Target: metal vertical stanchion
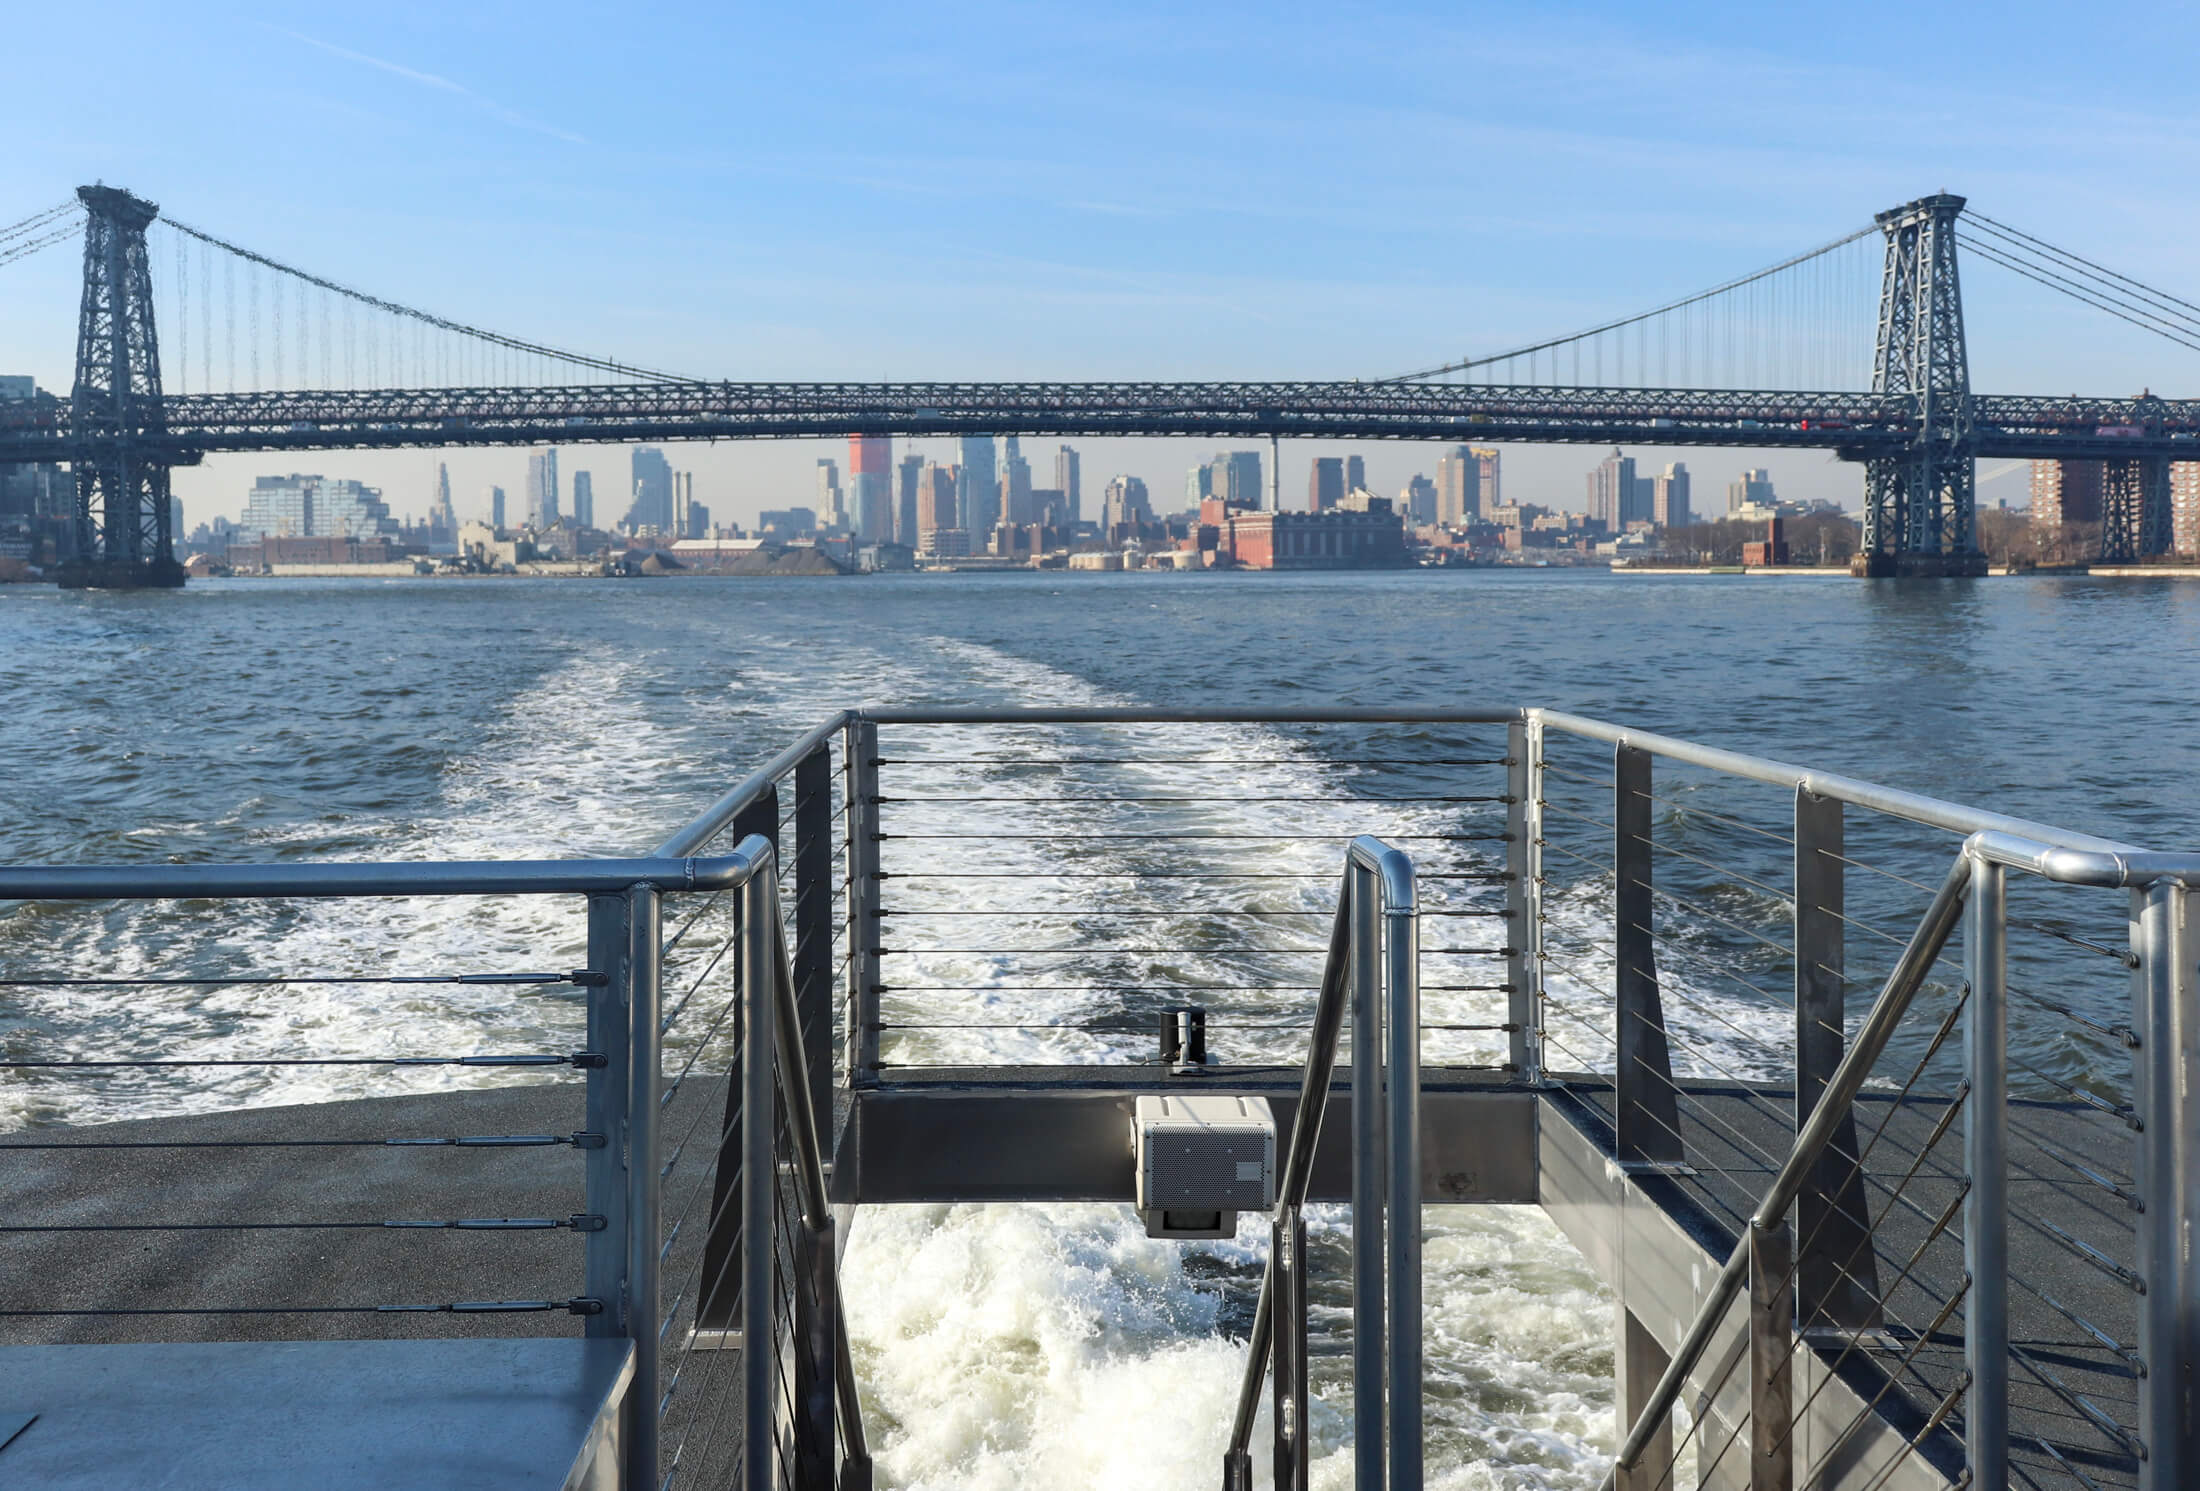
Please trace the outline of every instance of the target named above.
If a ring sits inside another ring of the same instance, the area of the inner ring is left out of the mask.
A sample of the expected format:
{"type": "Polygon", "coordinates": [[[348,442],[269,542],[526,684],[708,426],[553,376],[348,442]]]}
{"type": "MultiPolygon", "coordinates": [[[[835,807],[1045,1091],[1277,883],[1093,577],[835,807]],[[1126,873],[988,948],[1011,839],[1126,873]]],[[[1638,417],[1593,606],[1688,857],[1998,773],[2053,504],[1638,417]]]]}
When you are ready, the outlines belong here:
{"type": "Polygon", "coordinates": [[[2138,1350],[2146,1372],[2139,1390],[2139,1438],[2147,1453],[2138,1473],[2143,1491],[2190,1487],[2200,1475],[2200,1278],[2192,1254],[2200,1232],[2200,1175],[2194,1175],[2189,1147],[2200,1130],[2200,977],[2190,919],[2190,892],[2180,883],[2163,880],[2135,894],[2132,945],[2140,961],[2133,973],[2135,1052],[2134,1105],[2141,1122],[2135,1180],[2147,1203],[2137,1225],[2137,1268],[2147,1287],[2139,1307],[2138,1350]]]}
{"type": "Polygon", "coordinates": [[[829,745],[823,745],[798,761],[794,771],[795,827],[793,866],[795,883],[793,972],[797,1005],[801,1012],[803,1046],[818,1131],[829,1147],[833,1130],[832,1097],[834,920],[833,916],[832,767],[829,745]]]}
{"type": "Polygon", "coordinates": [[[846,836],[847,1072],[849,1086],[865,1085],[876,1079],[879,1062],[880,832],[877,724],[852,716],[845,730],[843,770],[846,836]]]}
{"type": "Polygon", "coordinates": [[[1615,1148],[1621,1164],[1670,1164],[1683,1159],[1677,1100],[1659,988],[1653,938],[1653,820],[1651,756],[1639,748],[1620,744],[1614,754],[1615,864],[1615,1148]]]}
{"type": "Polygon", "coordinates": [[[1349,873],[1351,912],[1352,1165],[1353,1361],[1355,1485],[1362,1491],[1382,1491],[1385,1473],[1385,1228],[1383,1212],[1387,1177],[1384,1119],[1379,884],[1373,869],[1355,862],[1349,873]]]}
{"type": "MultiPolygon", "coordinates": [[[[1299,1206],[1279,1207],[1271,1233],[1274,1298],[1272,1313],[1273,1428],[1273,1485],[1280,1491],[1305,1491],[1309,1484],[1307,1316],[1304,1218],[1299,1206]]],[[[1250,1491],[1250,1464],[1245,1465],[1246,1491],[1250,1491]]]]}
{"type": "Polygon", "coordinates": [[[778,1439],[774,1376],[780,1368],[780,1349],[775,1330],[774,1211],[779,1186],[775,1153],[774,1076],[777,1026],[773,987],[778,929],[770,925],[766,877],[775,870],[763,865],[742,892],[740,972],[745,1030],[740,1073],[743,1102],[740,1196],[743,1437],[741,1455],[745,1488],[769,1488],[778,1439]]]}
{"type": "Polygon", "coordinates": [[[1976,857],[1972,862],[1966,969],[1972,992],[1965,1014],[1965,1058],[1969,1089],[1965,1112],[1965,1164],[1969,1179],[1964,1205],[1964,1248],[1969,1291],[1964,1301],[1965,1353],[1970,1382],[1965,1404],[1966,1444],[1972,1486],[1997,1487],[2007,1485],[2009,1346],[2007,1216],[2008,1183],[2006,1038],[2007,1026],[2005,869],[1976,857]]]}
{"type": "Polygon", "coordinates": [[[1507,725],[1507,932],[1508,1060],[1516,1075],[1532,1083],[1541,1079],[1540,1002],[1542,910],[1542,768],[1543,733],[1540,719],[1531,715],[1507,725]]]}
{"type": "Polygon", "coordinates": [[[628,900],[620,894],[596,894],[588,899],[588,1050],[602,1054],[604,1065],[587,1073],[585,1131],[597,1137],[584,1159],[586,1208],[590,1214],[604,1218],[603,1229],[586,1235],[584,1292],[604,1302],[604,1312],[584,1320],[586,1336],[626,1336],[629,1286],[628,1189],[629,1061],[628,900]]]}
{"type": "Polygon", "coordinates": [[[1422,1402],[1423,1330],[1419,1099],[1420,1041],[1417,908],[1408,879],[1401,903],[1385,905],[1382,919],[1388,1004],[1386,1027],[1386,1111],[1388,1182],[1388,1461],[1391,1491],[1418,1491],[1423,1477],[1422,1402]]]}
{"type": "Polygon", "coordinates": [[[1771,1228],[1748,1225],[1749,1309],[1748,1359],[1749,1377],[1750,1491],[1790,1491],[1793,1485],[1792,1382],[1794,1299],[1791,1287],[1793,1236],[1784,1222],[1771,1228]]]}
{"type": "MultiPolygon", "coordinates": [[[[1797,789],[1794,802],[1793,925],[1796,1064],[1794,1109],[1797,1132],[1807,1122],[1845,1051],[1845,830],[1842,801],[1797,789]]],[[[1797,1236],[1804,1241],[1796,1277],[1797,1316],[1804,1327],[1869,1328],[1881,1324],[1877,1277],[1854,1118],[1846,1115],[1797,1199],[1797,1236]]]]}
{"type": "Polygon", "coordinates": [[[636,1344],[632,1393],[635,1411],[630,1420],[629,1484],[645,1488],[659,1485],[660,1392],[659,1277],[662,1190],[658,1170],[660,1086],[661,931],[659,893],[653,886],[637,886],[626,895],[629,977],[629,1113],[627,1143],[628,1221],[628,1334],[636,1344]]]}

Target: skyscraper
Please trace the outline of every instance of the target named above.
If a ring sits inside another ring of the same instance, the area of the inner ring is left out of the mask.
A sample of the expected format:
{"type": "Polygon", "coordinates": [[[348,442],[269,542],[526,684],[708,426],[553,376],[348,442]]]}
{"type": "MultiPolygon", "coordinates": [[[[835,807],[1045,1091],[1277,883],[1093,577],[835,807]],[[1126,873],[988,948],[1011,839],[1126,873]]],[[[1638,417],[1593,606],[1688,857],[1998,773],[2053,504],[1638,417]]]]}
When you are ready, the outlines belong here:
{"type": "Polygon", "coordinates": [[[968,554],[971,549],[968,533],[961,525],[961,475],[956,467],[925,463],[917,484],[916,530],[913,545],[919,553],[932,556],[968,554]]]}
{"type": "Polygon", "coordinates": [[[1258,451],[1233,451],[1216,456],[1212,495],[1222,497],[1232,505],[1257,509],[1264,505],[1262,482],[1262,459],[1258,451]]]}
{"type": "Polygon", "coordinates": [[[1684,463],[1674,462],[1667,465],[1663,473],[1654,478],[1654,502],[1652,520],[1661,528],[1685,526],[1693,521],[1690,498],[1690,476],[1684,463]]]}
{"type": "Polygon", "coordinates": [[[927,463],[921,455],[912,453],[904,455],[899,464],[899,478],[897,496],[894,541],[913,550],[917,546],[920,527],[920,495],[927,463]]]}
{"type": "Polygon", "coordinates": [[[1080,459],[1077,452],[1067,444],[1057,449],[1055,468],[1055,487],[1064,493],[1065,517],[1069,525],[1081,521],[1080,459]]]}
{"type": "Polygon", "coordinates": [[[485,489],[485,503],[488,509],[490,526],[500,530],[506,526],[506,490],[500,486],[492,485],[485,489]]]}
{"type": "Polygon", "coordinates": [[[1000,517],[994,440],[988,435],[962,437],[960,445],[962,459],[959,469],[959,526],[980,542],[992,532],[1000,517]]]}
{"type": "Polygon", "coordinates": [[[439,462],[436,498],[430,510],[429,523],[431,545],[446,545],[454,542],[458,525],[452,500],[447,465],[439,462]]]}
{"type": "Polygon", "coordinates": [[[1436,523],[1438,495],[1436,485],[1427,476],[1416,473],[1408,481],[1400,495],[1400,506],[1416,526],[1436,523]]]}
{"type": "Polygon", "coordinates": [[[577,527],[590,528],[594,526],[592,474],[584,470],[576,470],[572,477],[572,516],[577,527]]]}
{"type": "Polygon", "coordinates": [[[529,526],[545,530],[555,525],[560,515],[560,489],[557,449],[551,448],[529,454],[526,496],[526,521],[529,526]]]}
{"type": "Polygon", "coordinates": [[[1496,448],[1476,447],[1470,451],[1478,469],[1479,499],[1478,515],[1486,522],[1502,503],[1501,484],[1500,453],[1496,448]]]}
{"type": "Polygon", "coordinates": [[[1463,527],[1481,517],[1479,468],[1470,449],[1464,445],[1455,447],[1439,458],[1436,477],[1436,522],[1452,527],[1463,527]]]}
{"type": "Polygon", "coordinates": [[[1030,464],[1021,457],[1019,437],[1009,435],[1006,439],[1000,495],[1001,520],[1014,525],[1028,524],[1037,520],[1033,508],[1030,464]]]}
{"type": "Polygon", "coordinates": [[[816,509],[820,531],[846,530],[847,517],[837,464],[829,458],[819,458],[816,463],[816,509]]]}
{"type": "Polygon", "coordinates": [[[1135,476],[1119,475],[1110,481],[1105,491],[1102,515],[1103,532],[1111,533],[1121,525],[1136,525],[1152,522],[1152,515],[1146,484],[1135,476]]]}
{"type": "Polygon", "coordinates": [[[674,527],[672,472],[668,461],[659,449],[638,446],[631,454],[632,504],[622,525],[630,534],[651,530],[664,535],[674,527]]]}
{"type": "Polygon", "coordinates": [[[1590,518],[1615,533],[1622,532],[1634,506],[1635,462],[1616,449],[1589,474],[1587,482],[1590,518]]]}
{"type": "Polygon", "coordinates": [[[858,541],[868,543],[884,542],[893,539],[894,505],[891,440],[885,437],[855,436],[849,440],[849,502],[851,526],[858,541]]]}
{"type": "MultiPolygon", "coordinates": [[[[1776,506],[1777,500],[1769,471],[1760,467],[1744,471],[1739,478],[1728,485],[1728,511],[1733,512],[1744,506],[1776,506]]],[[[2099,467],[2093,464],[2093,518],[2098,519],[2099,467]]],[[[2034,513],[2039,512],[2035,486],[2034,513]]],[[[2038,467],[2035,463],[2035,481],[2038,467]]]]}
{"type": "Polygon", "coordinates": [[[1204,501],[1215,495],[1213,481],[1214,471],[1211,464],[1203,463],[1189,469],[1187,473],[1185,500],[1188,508],[1196,511],[1204,501]]]}
{"type": "Polygon", "coordinates": [[[1345,461],[1336,457],[1315,457],[1311,463],[1307,509],[1311,512],[1322,512],[1339,508],[1347,491],[1345,461]]]}
{"type": "Polygon", "coordinates": [[[1351,455],[1344,458],[1343,474],[1344,488],[1348,492],[1367,488],[1367,482],[1364,459],[1357,455],[1351,455]]]}

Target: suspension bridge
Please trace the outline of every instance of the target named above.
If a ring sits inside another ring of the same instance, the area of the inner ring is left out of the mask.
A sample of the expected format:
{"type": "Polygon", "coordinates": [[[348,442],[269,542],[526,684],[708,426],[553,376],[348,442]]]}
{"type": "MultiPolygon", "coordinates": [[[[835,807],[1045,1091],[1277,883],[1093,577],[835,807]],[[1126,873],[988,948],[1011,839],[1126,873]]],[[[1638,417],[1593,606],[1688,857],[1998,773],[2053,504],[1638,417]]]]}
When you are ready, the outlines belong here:
{"type": "Polygon", "coordinates": [[[2170,460],[2200,454],[2200,399],[1980,394],[1971,389],[1957,249],[2185,349],[2200,350],[2200,307],[1976,212],[1954,194],[1920,197],[1827,244],[1655,309],[1556,338],[1382,378],[1285,382],[755,382],[700,379],[529,341],[369,295],[181,222],[120,188],[97,186],[0,230],[0,267],[81,236],[85,273],[71,395],[0,402],[0,465],[66,461],[74,474],[73,550],[62,583],[103,588],[181,585],[171,530],[170,470],[220,452],[850,436],[1204,436],[1823,449],[1864,466],[1865,519],[1856,573],[1876,578],[1983,574],[1974,519],[1979,458],[2103,460],[2102,558],[2139,561],[2171,549],[2170,460]]]}

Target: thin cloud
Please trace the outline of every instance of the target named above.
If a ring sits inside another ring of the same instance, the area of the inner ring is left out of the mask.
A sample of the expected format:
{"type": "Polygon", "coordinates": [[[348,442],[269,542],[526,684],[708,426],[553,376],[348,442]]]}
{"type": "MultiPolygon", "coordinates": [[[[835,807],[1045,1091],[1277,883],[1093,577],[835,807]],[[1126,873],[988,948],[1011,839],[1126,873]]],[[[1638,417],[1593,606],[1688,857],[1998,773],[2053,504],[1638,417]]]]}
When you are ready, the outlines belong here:
{"type": "Polygon", "coordinates": [[[331,54],[399,77],[415,84],[462,97],[504,123],[575,144],[587,144],[583,137],[506,107],[449,78],[412,68],[284,28],[270,28],[293,40],[331,54]]]}

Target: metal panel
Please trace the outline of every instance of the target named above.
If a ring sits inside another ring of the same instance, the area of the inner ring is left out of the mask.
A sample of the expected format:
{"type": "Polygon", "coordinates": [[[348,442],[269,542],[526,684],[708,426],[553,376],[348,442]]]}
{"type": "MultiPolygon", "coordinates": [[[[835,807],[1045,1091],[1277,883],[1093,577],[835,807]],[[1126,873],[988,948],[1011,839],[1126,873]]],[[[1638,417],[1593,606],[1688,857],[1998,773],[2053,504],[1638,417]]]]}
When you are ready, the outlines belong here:
{"type": "Polygon", "coordinates": [[[1657,976],[1653,929],[1653,869],[1651,756],[1640,748],[1625,744],[1615,747],[1615,963],[1616,1079],[1619,1158],[1624,1162],[1678,1162],[1683,1158],[1677,1102],[1657,976]]]}
{"type": "MultiPolygon", "coordinates": [[[[834,1174],[835,1201],[862,1204],[964,1201],[1132,1201],[1135,1193],[1130,1140],[1133,1104],[1141,1093],[1203,1092],[1256,1095],[1266,1098],[1278,1124],[1278,1154],[1287,1150],[1297,1117],[1298,1095],[1269,1082],[1236,1082],[1225,1068],[1175,1086],[996,1085],[987,1090],[878,1088],[856,1092],[834,1174]]],[[[1424,1089],[1421,1110],[1421,1183],[1426,1204],[1486,1203],[1523,1204],[1536,1201],[1535,1094],[1523,1088],[1424,1089]]],[[[1349,1095],[1341,1085],[1331,1093],[1314,1160],[1309,1199],[1327,1202],[1348,1200],[1351,1159],[1349,1095]]]]}
{"type": "MultiPolygon", "coordinates": [[[[1842,1058],[1845,1044],[1845,845],[1843,803],[1797,789],[1794,807],[1794,914],[1796,1053],[1795,1122],[1801,1131],[1842,1058]]],[[[1882,1314],[1854,1117],[1845,1115],[1797,1199],[1797,1236],[1803,1241],[1795,1285],[1798,1318],[1804,1326],[1876,1327],[1882,1314]]]]}
{"type": "Polygon", "coordinates": [[[0,1379],[11,1384],[11,1402],[39,1415],[0,1455],[0,1482],[45,1491],[159,1491],[181,1485],[222,1487],[222,1491],[369,1491],[464,1484],[468,1491],[536,1491],[577,1484],[617,1434],[615,1422],[631,1395],[633,1352],[625,1341],[566,1339],[456,1339],[129,1344],[0,1347],[0,1379]]]}

